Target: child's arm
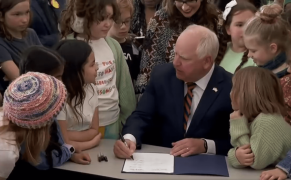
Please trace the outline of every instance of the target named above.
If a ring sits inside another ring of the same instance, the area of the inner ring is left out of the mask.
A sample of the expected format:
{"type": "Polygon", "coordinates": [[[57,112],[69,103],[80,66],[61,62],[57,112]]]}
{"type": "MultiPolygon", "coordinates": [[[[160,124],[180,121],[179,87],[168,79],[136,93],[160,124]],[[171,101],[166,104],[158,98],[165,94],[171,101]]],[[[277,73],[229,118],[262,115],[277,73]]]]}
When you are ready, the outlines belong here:
{"type": "Polygon", "coordinates": [[[286,173],[288,177],[291,177],[291,150],[289,150],[286,157],[281,161],[278,163],[276,167],[280,169],[286,173]]]}
{"type": "Polygon", "coordinates": [[[93,139],[89,141],[79,142],[73,141],[73,144],[78,144],[78,146],[81,150],[82,151],[90,149],[96,146],[100,143],[101,137],[102,136],[100,132],[98,135],[93,138],[93,139]]]}
{"type": "Polygon", "coordinates": [[[239,147],[250,143],[250,138],[249,136],[250,132],[247,119],[243,116],[239,115],[236,114],[240,112],[235,111],[235,112],[232,113],[230,117],[230,127],[231,143],[233,147],[239,147]],[[232,115],[235,113],[236,113],[234,116],[232,115]]]}
{"type": "Polygon", "coordinates": [[[96,107],[92,120],[92,125],[90,129],[83,131],[68,131],[68,136],[71,141],[84,142],[93,140],[98,134],[99,124],[99,116],[98,107],[96,107]]]}

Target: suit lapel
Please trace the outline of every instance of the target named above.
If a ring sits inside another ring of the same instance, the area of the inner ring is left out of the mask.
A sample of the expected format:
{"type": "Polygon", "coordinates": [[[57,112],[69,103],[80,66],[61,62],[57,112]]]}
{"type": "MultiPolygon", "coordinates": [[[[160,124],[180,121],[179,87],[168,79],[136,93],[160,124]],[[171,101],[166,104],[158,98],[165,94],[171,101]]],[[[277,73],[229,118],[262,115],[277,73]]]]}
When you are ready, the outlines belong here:
{"type": "Polygon", "coordinates": [[[212,75],[204,92],[201,98],[193,116],[189,129],[191,129],[191,131],[187,131],[187,133],[192,131],[196,128],[197,128],[199,124],[211,106],[222,90],[223,88],[221,81],[223,81],[223,77],[218,68],[216,65],[212,75]],[[214,90],[216,87],[217,91],[214,90]]]}
{"type": "MultiPolygon", "coordinates": [[[[174,128],[177,130],[178,134],[183,136],[184,132],[183,124],[184,104],[184,82],[178,79],[177,80],[176,74],[174,74],[172,82],[171,87],[173,93],[172,96],[174,100],[173,103],[174,101],[175,113],[174,111],[175,117],[175,123],[177,128],[174,128]]],[[[175,73],[175,69],[174,72],[175,73]]]]}

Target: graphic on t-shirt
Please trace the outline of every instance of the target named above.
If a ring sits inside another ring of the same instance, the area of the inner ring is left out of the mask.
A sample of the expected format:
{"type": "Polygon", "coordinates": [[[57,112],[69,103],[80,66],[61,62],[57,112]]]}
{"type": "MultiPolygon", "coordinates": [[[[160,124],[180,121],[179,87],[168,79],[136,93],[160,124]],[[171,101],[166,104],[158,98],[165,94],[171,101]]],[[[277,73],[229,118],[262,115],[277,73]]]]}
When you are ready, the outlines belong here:
{"type": "Polygon", "coordinates": [[[110,60],[108,61],[103,61],[98,63],[99,67],[97,79],[96,79],[98,91],[98,95],[104,95],[112,93],[114,92],[112,90],[116,88],[114,83],[113,80],[116,72],[115,67],[115,62],[114,60],[110,60]]]}
{"type": "Polygon", "coordinates": [[[125,59],[128,60],[132,61],[132,58],[130,53],[124,53],[125,59]]]}

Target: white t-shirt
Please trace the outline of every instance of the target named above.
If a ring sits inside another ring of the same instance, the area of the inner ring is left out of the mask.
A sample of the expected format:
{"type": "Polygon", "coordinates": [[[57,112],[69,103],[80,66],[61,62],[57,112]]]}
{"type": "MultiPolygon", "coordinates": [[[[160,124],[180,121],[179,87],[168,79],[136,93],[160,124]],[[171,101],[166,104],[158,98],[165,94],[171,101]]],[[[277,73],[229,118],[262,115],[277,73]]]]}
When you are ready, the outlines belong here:
{"type": "MultiPolygon", "coordinates": [[[[85,98],[83,102],[83,106],[82,113],[80,113],[82,115],[83,121],[82,120],[77,113],[78,119],[75,117],[73,109],[66,103],[65,107],[63,109],[59,114],[57,117],[57,120],[67,120],[68,124],[68,128],[66,129],[73,131],[82,131],[87,130],[91,128],[92,120],[94,113],[96,108],[98,108],[98,100],[97,87],[94,85],[87,85],[84,90],[85,90],[86,94],[85,98]]],[[[77,112],[81,112],[81,110],[80,106],[81,105],[77,106],[77,112]]],[[[74,98],[72,102],[74,102],[76,98],[74,98]]]]}
{"type": "MultiPolygon", "coordinates": [[[[4,178],[8,178],[8,177],[14,168],[17,161],[19,157],[19,149],[15,141],[15,133],[13,132],[6,132],[4,133],[0,133],[0,177],[4,178]]],[[[6,121],[5,123],[2,119],[3,116],[1,111],[0,116],[0,127],[1,127],[6,124],[8,123],[6,121]]]]}
{"type": "Polygon", "coordinates": [[[118,91],[116,87],[116,66],[113,52],[107,43],[104,38],[97,40],[93,40],[89,41],[89,44],[93,50],[95,56],[95,60],[98,64],[99,70],[97,71],[98,75],[96,80],[97,84],[98,91],[99,105],[99,126],[106,126],[116,122],[118,120],[120,111],[119,104],[119,96],[118,91]]]}

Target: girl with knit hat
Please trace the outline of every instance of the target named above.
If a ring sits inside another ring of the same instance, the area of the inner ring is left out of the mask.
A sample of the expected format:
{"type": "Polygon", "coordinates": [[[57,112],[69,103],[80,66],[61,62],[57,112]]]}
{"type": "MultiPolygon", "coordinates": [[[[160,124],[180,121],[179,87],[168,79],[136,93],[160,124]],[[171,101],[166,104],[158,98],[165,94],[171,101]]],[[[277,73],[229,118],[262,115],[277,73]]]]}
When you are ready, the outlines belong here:
{"type": "MultiPolygon", "coordinates": [[[[22,148],[23,152],[21,158],[26,161],[35,166],[41,163],[41,152],[45,150],[49,143],[50,135],[50,128],[56,117],[63,108],[66,98],[66,90],[63,84],[54,77],[40,73],[30,72],[21,76],[12,82],[4,93],[4,102],[3,106],[4,116],[0,123],[0,179],[6,179],[14,168],[15,164],[19,157],[20,146],[23,144],[25,148],[22,148]]],[[[70,152],[72,147],[67,147],[70,152]]]]}

